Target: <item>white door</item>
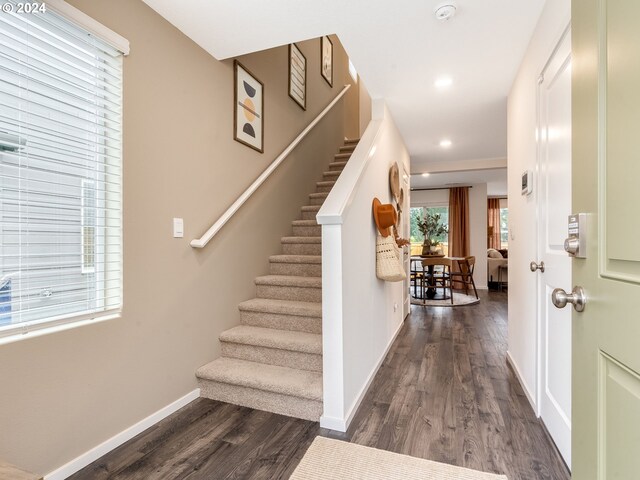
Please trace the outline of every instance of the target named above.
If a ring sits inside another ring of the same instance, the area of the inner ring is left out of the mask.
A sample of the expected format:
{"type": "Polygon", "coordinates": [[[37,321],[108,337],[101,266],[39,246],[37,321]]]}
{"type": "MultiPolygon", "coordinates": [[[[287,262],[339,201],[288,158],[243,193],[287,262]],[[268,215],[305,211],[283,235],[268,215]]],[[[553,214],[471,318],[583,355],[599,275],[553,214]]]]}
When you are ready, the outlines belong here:
{"type": "Polygon", "coordinates": [[[567,235],[567,220],[571,207],[571,36],[568,28],[540,76],[539,89],[538,126],[539,143],[538,158],[538,263],[544,262],[544,271],[538,270],[538,285],[539,377],[539,414],[567,464],[571,467],[571,313],[569,309],[559,310],[551,304],[551,292],[556,288],[571,285],[571,261],[564,249],[564,241],[567,235]]]}

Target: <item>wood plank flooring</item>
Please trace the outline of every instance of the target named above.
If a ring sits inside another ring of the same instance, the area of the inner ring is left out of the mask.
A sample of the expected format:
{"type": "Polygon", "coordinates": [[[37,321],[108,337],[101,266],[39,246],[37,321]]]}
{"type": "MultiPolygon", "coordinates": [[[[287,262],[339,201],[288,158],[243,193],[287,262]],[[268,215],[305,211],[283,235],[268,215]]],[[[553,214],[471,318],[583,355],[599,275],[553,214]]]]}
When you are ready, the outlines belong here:
{"type": "Polygon", "coordinates": [[[506,474],[510,480],[567,480],[569,475],[542,426],[531,409],[524,393],[506,362],[506,293],[485,291],[478,306],[451,308],[434,308],[412,307],[412,311],[375,379],[348,431],[343,433],[320,429],[318,424],[204,399],[197,400],[71,477],[75,480],[93,479],[208,479],[288,479],[315,436],[321,435],[382,449],[490,472],[506,474]]]}

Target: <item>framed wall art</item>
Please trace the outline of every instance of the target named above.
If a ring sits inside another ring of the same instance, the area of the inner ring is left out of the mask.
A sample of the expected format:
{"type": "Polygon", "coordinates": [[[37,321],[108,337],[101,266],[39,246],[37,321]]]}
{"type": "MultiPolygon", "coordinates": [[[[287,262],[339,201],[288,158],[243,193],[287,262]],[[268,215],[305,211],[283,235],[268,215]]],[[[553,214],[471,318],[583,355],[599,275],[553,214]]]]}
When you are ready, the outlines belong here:
{"type": "Polygon", "coordinates": [[[264,85],[254,75],[239,62],[235,59],[234,64],[234,139],[239,142],[262,153],[264,150],[264,85]]]}
{"type": "Polygon", "coordinates": [[[296,44],[289,44],[289,96],[304,110],[306,110],[306,58],[299,49],[296,44]]]}
{"type": "Polygon", "coordinates": [[[321,39],[321,72],[322,76],[332,88],[333,85],[333,45],[331,41],[328,36],[323,36],[321,39]]]}

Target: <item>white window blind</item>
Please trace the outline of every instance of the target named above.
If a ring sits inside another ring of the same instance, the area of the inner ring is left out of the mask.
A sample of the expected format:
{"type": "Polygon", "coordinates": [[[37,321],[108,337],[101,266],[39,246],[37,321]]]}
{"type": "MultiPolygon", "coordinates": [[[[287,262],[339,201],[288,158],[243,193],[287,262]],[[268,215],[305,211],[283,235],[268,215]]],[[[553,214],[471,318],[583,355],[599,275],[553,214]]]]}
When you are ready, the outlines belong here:
{"type": "Polygon", "coordinates": [[[0,339],[61,325],[93,319],[117,313],[122,306],[122,146],[122,53],[82,28],[53,12],[17,13],[17,2],[0,0],[0,4],[11,3],[13,12],[0,13],[0,339]]]}

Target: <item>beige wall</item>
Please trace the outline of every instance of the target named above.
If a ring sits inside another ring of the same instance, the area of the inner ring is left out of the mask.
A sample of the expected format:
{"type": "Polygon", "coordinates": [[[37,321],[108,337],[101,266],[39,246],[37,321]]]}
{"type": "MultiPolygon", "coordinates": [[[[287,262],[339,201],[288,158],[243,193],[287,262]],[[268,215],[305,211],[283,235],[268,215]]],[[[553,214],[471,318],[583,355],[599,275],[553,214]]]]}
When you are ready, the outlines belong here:
{"type": "Polygon", "coordinates": [[[298,43],[308,61],[308,107],[305,113],[287,95],[287,47],[282,47],[242,57],[241,61],[265,84],[265,154],[260,154],[232,140],[233,60],[217,62],[139,0],[69,0],[73,4],[131,41],[131,55],[124,60],[124,303],[123,318],[0,346],[0,458],[40,473],[50,472],[196,388],[195,368],[219,356],[218,333],[238,323],[237,303],[254,296],[253,277],[267,273],[267,256],[280,252],[279,237],[290,233],[290,225],[344,137],[346,116],[341,107],[333,110],[204,250],[190,249],[188,241],[201,235],[349,80],[346,56],[338,41],[334,41],[334,88],[330,88],[319,74],[319,39],[298,43]],[[185,239],[173,239],[171,235],[171,217],[184,217],[185,239]]]}

